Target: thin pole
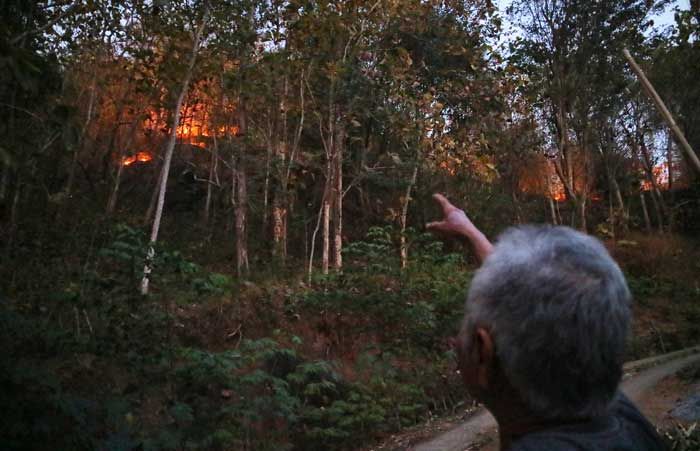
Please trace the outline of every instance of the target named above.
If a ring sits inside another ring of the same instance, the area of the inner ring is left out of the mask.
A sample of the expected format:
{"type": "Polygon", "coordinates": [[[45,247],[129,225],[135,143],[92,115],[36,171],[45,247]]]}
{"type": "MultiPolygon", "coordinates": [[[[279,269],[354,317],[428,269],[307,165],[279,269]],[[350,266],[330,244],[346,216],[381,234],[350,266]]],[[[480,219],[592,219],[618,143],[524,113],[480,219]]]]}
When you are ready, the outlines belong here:
{"type": "Polygon", "coordinates": [[[641,69],[631,55],[629,51],[625,48],[623,52],[631,67],[636,74],[645,90],[656,106],[658,110],[671,129],[698,173],[700,174],[700,161],[682,132],[676,123],[673,117],[658,94],[641,69]]]}

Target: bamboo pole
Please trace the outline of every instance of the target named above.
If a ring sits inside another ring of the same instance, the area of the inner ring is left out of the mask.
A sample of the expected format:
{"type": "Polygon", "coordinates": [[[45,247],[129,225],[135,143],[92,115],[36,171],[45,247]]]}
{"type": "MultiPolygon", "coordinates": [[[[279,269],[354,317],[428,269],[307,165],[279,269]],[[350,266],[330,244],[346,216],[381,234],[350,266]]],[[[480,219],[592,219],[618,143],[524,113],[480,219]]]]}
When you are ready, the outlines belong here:
{"type": "Polygon", "coordinates": [[[623,52],[631,67],[636,74],[645,90],[670,128],[676,136],[678,141],[692,163],[699,175],[700,173],[700,160],[676,123],[673,117],[656,91],[627,49],[625,48],[623,52]]]}

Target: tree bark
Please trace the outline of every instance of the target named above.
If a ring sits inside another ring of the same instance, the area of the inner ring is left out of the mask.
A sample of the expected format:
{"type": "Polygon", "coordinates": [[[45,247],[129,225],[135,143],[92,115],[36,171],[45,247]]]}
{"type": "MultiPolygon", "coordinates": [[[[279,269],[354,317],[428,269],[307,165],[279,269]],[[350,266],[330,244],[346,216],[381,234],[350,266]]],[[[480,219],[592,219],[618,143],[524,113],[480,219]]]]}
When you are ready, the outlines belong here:
{"type": "Polygon", "coordinates": [[[129,136],[126,144],[120,148],[118,155],[118,165],[112,190],[111,190],[106,209],[106,214],[111,215],[115,210],[118,199],[118,197],[124,165],[122,160],[123,158],[123,148],[129,148],[133,142],[134,136],[139,122],[137,118],[132,125],[129,132],[129,136]]]}
{"type": "Polygon", "coordinates": [[[667,209],[653,171],[653,164],[642,135],[640,137],[639,150],[642,156],[643,165],[647,178],[651,185],[651,190],[650,190],[652,202],[657,220],[657,224],[660,232],[663,232],[664,223],[664,219],[666,216],[667,209]]]}
{"type": "Polygon", "coordinates": [[[334,141],[335,146],[334,157],[334,192],[333,196],[334,200],[333,229],[334,244],[333,248],[334,252],[333,267],[337,270],[342,270],[342,253],[343,205],[343,166],[345,139],[345,127],[340,119],[336,127],[336,138],[334,141]]]}
{"type": "MultiPolygon", "coordinates": [[[[275,159],[274,169],[275,178],[272,203],[272,251],[273,257],[283,262],[286,258],[286,248],[285,243],[287,207],[285,182],[283,173],[286,161],[287,145],[286,140],[286,136],[281,136],[277,133],[273,145],[275,152],[275,159]]],[[[279,108],[284,108],[282,103],[279,108]]]]}
{"type": "Polygon", "coordinates": [[[209,18],[209,3],[205,3],[203,18],[196,31],[194,37],[192,50],[190,60],[174,108],[174,115],[165,154],[157,204],[151,232],[140,288],[141,295],[147,295],[149,291],[149,279],[152,269],[152,265],[155,254],[155,244],[157,240],[163,212],[169,172],[173,154],[177,138],[177,128],[179,124],[182,106],[186,97],[199,51],[202,35],[209,18]]]}
{"type": "Polygon", "coordinates": [[[640,199],[643,215],[645,222],[645,227],[647,232],[651,234],[652,228],[652,227],[645,198],[643,190],[640,190],[640,199]]]}
{"type": "Polygon", "coordinates": [[[548,197],[548,202],[551,213],[552,219],[552,224],[555,225],[559,225],[559,223],[557,217],[557,213],[555,208],[554,201],[551,197],[548,197]]]}
{"type": "Polygon", "coordinates": [[[618,205],[621,217],[621,225],[623,234],[629,232],[629,212],[623,200],[622,194],[618,183],[616,180],[615,176],[611,174],[611,180],[613,193],[618,205]]]}
{"type": "Polygon", "coordinates": [[[316,238],[322,222],[323,210],[326,204],[325,199],[326,194],[324,191],[324,198],[321,202],[321,207],[318,212],[316,224],[315,228],[312,234],[310,247],[308,267],[308,282],[310,284],[313,270],[313,264],[315,248],[316,238]]]}
{"type": "Polygon", "coordinates": [[[402,270],[408,266],[408,247],[406,238],[407,216],[409,204],[411,197],[412,190],[415,185],[417,180],[418,169],[419,165],[417,160],[412,172],[412,174],[407,187],[402,204],[402,209],[400,219],[400,262],[402,270]]]}
{"type": "Polygon", "coordinates": [[[158,171],[158,175],[157,177],[156,184],[153,189],[147,210],[144,216],[144,223],[148,223],[152,218],[157,204],[158,196],[160,188],[163,175],[163,168],[162,164],[158,171]]]}
{"type": "Polygon", "coordinates": [[[79,139],[74,148],[66,186],[64,190],[67,196],[71,195],[75,177],[75,173],[78,162],[78,159],[90,124],[92,120],[96,92],[96,78],[94,78],[90,89],[90,95],[88,105],[88,109],[85,122],[84,121],[79,139]]]}
{"type": "Polygon", "coordinates": [[[236,261],[237,275],[241,277],[249,272],[249,267],[247,241],[247,206],[248,202],[247,193],[247,181],[245,168],[242,159],[239,159],[237,167],[233,171],[233,176],[235,180],[236,194],[235,222],[236,238],[236,261]]]}
{"type": "MultiPolygon", "coordinates": [[[[324,196],[322,207],[322,223],[323,227],[322,240],[322,273],[326,276],[329,272],[329,247],[330,239],[330,217],[331,203],[329,197],[331,197],[329,192],[329,196],[324,196]]],[[[330,187],[326,189],[330,192],[330,187]]],[[[330,181],[326,182],[330,185],[330,181]]]]}
{"type": "Polygon", "coordinates": [[[218,170],[218,144],[216,136],[216,129],[213,135],[213,141],[214,143],[211,155],[207,187],[207,191],[203,213],[202,221],[204,225],[208,225],[211,214],[211,207],[213,187],[216,174],[218,170]]]}

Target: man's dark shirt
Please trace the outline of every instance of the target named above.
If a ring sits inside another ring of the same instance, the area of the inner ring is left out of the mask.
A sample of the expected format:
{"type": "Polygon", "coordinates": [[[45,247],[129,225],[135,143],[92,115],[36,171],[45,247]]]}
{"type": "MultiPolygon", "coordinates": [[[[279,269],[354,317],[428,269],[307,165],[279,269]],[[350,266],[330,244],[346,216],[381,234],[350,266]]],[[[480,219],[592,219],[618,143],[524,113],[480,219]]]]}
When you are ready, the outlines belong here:
{"type": "Polygon", "coordinates": [[[608,415],[582,422],[572,423],[525,435],[515,440],[508,451],[661,451],[667,449],[653,427],[631,402],[620,391],[611,405],[608,415]]]}

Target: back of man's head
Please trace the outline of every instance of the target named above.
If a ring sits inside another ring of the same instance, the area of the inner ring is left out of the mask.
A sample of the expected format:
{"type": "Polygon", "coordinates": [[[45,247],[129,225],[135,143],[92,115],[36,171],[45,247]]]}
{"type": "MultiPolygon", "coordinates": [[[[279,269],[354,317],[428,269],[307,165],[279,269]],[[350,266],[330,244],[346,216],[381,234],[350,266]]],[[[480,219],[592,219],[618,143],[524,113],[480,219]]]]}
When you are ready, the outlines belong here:
{"type": "Polygon", "coordinates": [[[493,251],[473,279],[466,304],[465,328],[478,324],[489,328],[494,340],[498,361],[506,378],[521,396],[533,413],[545,418],[570,418],[595,416],[603,413],[614,396],[621,377],[624,346],[630,323],[630,294],[623,275],[602,244],[594,238],[565,227],[545,227],[525,226],[509,229],[500,237],[493,251]]]}

